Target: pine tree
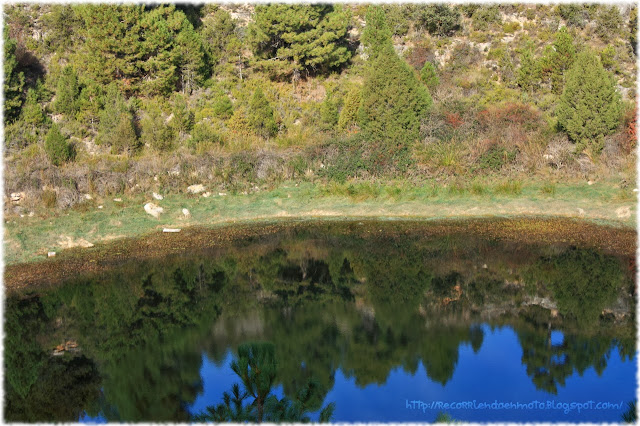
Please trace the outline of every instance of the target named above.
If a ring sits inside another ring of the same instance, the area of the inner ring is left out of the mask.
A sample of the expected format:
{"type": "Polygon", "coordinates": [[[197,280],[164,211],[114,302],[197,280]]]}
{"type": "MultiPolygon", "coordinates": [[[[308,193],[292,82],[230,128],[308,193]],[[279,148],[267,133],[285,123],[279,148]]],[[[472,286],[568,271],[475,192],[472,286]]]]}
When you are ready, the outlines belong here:
{"type": "Polygon", "coordinates": [[[620,95],[617,91],[615,82],[610,73],[605,70],[595,54],[586,50],[578,55],[573,65],[567,74],[566,83],[557,112],[559,124],[567,133],[570,139],[576,143],[576,150],[581,151],[588,147],[594,152],[599,152],[604,145],[604,137],[614,132],[620,121],[622,107],[620,95]]]}
{"type": "Polygon", "coordinates": [[[412,69],[401,59],[397,55],[391,45],[387,45],[370,65],[366,74],[361,103],[358,113],[358,120],[365,136],[373,142],[381,142],[391,144],[404,145],[418,139],[420,123],[432,104],[432,100],[426,88],[418,83],[412,69]]]}
{"type": "Polygon", "coordinates": [[[565,76],[566,72],[572,65],[576,55],[576,51],[573,38],[569,33],[566,27],[562,27],[555,35],[555,39],[552,46],[547,46],[540,63],[542,77],[549,79],[554,93],[558,94],[562,93],[565,81],[565,76]]]}
{"type": "Polygon", "coordinates": [[[277,131],[277,125],[274,116],[274,112],[268,101],[259,87],[255,91],[249,103],[248,124],[251,129],[258,135],[264,138],[272,137],[277,131]]]}
{"type": "Polygon", "coordinates": [[[4,32],[4,117],[5,125],[14,120],[19,116],[23,100],[24,74],[18,70],[18,63],[15,56],[16,42],[8,37],[8,27],[5,27],[4,32]]]}
{"type": "Polygon", "coordinates": [[[70,66],[66,66],[62,71],[62,73],[58,81],[56,93],[56,100],[53,107],[56,112],[70,115],[75,114],[78,110],[78,96],[80,91],[77,76],[75,70],[70,66]]]}
{"type": "Polygon", "coordinates": [[[99,114],[100,122],[98,128],[98,135],[96,139],[96,143],[111,145],[114,152],[131,151],[137,147],[137,139],[133,123],[133,117],[129,108],[122,94],[115,83],[111,83],[107,88],[106,94],[104,98],[104,107],[99,114]]]}
{"type": "Polygon", "coordinates": [[[532,90],[535,86],[536,81],[539,79],[538,65],[534,55],[534,49],[533,44],[529,41],[522,52],[520,60],[520,66],[517,72],[517,84],[523,89],[528,92],[532,90]]]}
{"type": "Polygon", "coordinates": [[[344,7],[325,4],[307,5],[268,4],[255,7],[255,21],[249,26],[249,39],[253,49],[257,65],[268,70],[276,77],[293,76],[294,81],[300,73],[309,74],[322,74],[339,68],[351,58],[351,53],[348,47],[347,32],[349,25],[350,15],[344,7]]]}
{"type": "Polygon", "coordinates": [[[44,148],[47,155],[52,163],[57,166],[61,165],[61,164],[70,160],[72,156],[72,148],[65,136],[60,131],[57,125],[53,124],[46,136],[44,148]]]}
{"type": "Polygon", "coordinates": [[[391,44],[391,39],[392,33],[388,26],[385,13],[382,7],[373,5],[368,7],[365,18],[366,24],[361,37],[361,42],[366,49],[366,52],[369,56],[370,60],[374,60],[382,49],[388,44],[391,44]]]}

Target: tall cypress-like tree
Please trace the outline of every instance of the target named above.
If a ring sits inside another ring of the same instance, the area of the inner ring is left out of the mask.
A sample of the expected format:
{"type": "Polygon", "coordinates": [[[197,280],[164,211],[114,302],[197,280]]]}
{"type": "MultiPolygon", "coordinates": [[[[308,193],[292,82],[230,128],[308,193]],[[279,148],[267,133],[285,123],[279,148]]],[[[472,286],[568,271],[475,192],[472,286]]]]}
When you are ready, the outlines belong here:
{"type": "Polygon", "coordinates": [[[597,153],[604,147],[604,137],[614,132],[620,121],[622,109],[621,97],[616,88],[616,84],[611,74],[604,69],[597,56],[588,50],[578,55],[573,65],[567,74],[566,83],[557,112],[559,124],[567,133],[570,139],[576,143],[576,148],[580,151],[588,147],[597,153]]]}
{"type": "Polygon", "coordinates": [[[395,52],[391,45],[387,44],[375,59],[371,62],[366,75],[361,97],[361,102],[358,114],[358,120],[365,136],[373,142],[379,142],[404,145],[418,139],[420,123],[432,104],[432,100],[426,88],[417,81],[413,71],[395,52]]]}

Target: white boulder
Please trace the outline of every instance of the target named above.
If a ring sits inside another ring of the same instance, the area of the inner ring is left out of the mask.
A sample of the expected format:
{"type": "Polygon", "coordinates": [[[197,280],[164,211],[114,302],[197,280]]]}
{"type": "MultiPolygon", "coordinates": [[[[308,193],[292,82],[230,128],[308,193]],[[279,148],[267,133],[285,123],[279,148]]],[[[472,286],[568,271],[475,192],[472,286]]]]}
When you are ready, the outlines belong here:
{"type": "Polygon", "coordinates": [[[165,210],[161,207],[153,203],[148,203],[144,205],[144,210],[149,214],[155,217],[156,218],[158,218],[161,213],[165,210]]]}

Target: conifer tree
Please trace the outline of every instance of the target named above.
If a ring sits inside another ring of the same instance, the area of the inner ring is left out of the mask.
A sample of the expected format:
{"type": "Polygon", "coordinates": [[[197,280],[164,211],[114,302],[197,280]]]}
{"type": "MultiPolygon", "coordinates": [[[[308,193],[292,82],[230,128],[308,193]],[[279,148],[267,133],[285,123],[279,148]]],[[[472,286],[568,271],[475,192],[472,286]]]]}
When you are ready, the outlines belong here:
{"type": "Polygon", "coordinates": [[[604,137],[614,132],[619,123],[622,110],[621,97],[617,91],[615,82],[611,74],[604,69],[597,56],[588,50],[578,55],[573,65],[567,74],[566,84],[558,108],[557,114],[560,127],[566,131],[570,139],[576,143],[576,148],[579,152],[588,147],[594,152],[598,152],[604,147],[604,137]]]}
{"type": "Polygon", "coordinates": [[[392,33],[388,26],[385,13],[382,7],[374,5],[368,7],[365,17],[366,24],[361,37],[361,42],[366,49],[366,52],[371,60],[375,59],[379,53],[387,44],[391,44],[391,39],[392,33]]]}
{"type": "Polygon", "coordinates": [[[274,112],[268,101],[259,87],[255,91],[249,103],[248,122],[249,127],[258,135],[264,138],[272,137],[277,131],[277,124],[274,117],[274,112]]]}
{"type": "Polygon", "coordinates": [[[355,86],[347,92],[342,110],[340,112],[338,123],[338,129],[346,129],[357,122],[357,117],[361,99],[361,89],[359,86],[355,86]]]}
{"type": "Polygon", "coordinates": [[[78,109],[78,104],[77,99],[80,91],[77,76],[75,70],[70,66],[66,66],[62,71],[62,73],[58,81],[56,93],[56,99],[53,107],[56,112],[71,115],[76,113],[78,109]]]}
{"type": "Polygon", "coordinates": [[[345,8],[328,4],[306,5],[269,4],[255,7],[255,22],[249,26],[249,39],[255,55],[257,65],[269,70],[274,76],[293,76],[295,81],[296,76],[302,74],[322,74],[338,68],[350,59],[351,53],[347,46],[347,31],[349,27],[350,15],[345,8]]]}
{"type": "Polygon", "coordinates": [[[534,49],[533,44],[529,41],[522,52],[520,60],[520,66],[517,72],[516,80],[519,86],[526,91],[531,91],[535,86],[535,82],[539,79],[538,65],[534,55],[534,49]]]}
{"type": "Polygon", "coordinates": [[[18,117],[23,101],[24,76],[22,72],[18,70],[18,63],[15,56],[16,42],[8,37],[8,27],[5,27],[4,32],[4,118],[5,124],[14,120],[18,117]]]}
{"type": "Polygon", "coordinates": [[[392,46],[388,44],[370,65],[366,74],[358,116],[359,125],[368,138],[373,141],[392,144],[405,145],[417,139],[419,135],[420,122],[424,118],[432,103],[432,99],[425,87],[418,83],[413,71],[395,52],[392,46]]]}
{"type": "Polygon", "coordinates": [[[54,165],[58,166],[70,160],[72,156],[72,148],[64,135],[60,131],[57,125],[54,123],[47,134],[45,140],[45,151],[50,160],[54,165]]]}

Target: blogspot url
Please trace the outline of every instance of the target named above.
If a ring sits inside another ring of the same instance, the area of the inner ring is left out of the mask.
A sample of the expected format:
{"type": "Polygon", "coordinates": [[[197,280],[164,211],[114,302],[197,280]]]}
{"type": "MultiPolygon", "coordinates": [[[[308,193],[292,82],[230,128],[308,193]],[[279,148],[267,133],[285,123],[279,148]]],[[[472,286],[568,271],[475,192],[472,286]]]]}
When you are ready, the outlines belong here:
{"type": "Polygon", "coordinates": [[[614,409],[619,410],[623,408],[623,402],[594,401],[592,400],[581,402],[561,402],[553,400],[549,400],[543,401],[535,400],[523,402],[503,401],[495,400],[491,402],[474,400],[470,401],[435,401],[405,400],[405,405],[407,409],[414,410],[420,410],[424,412],[431,410],[541,410],[554,410],[561,411],[565,414],[590,410],[607,410],[614,409]]]}

